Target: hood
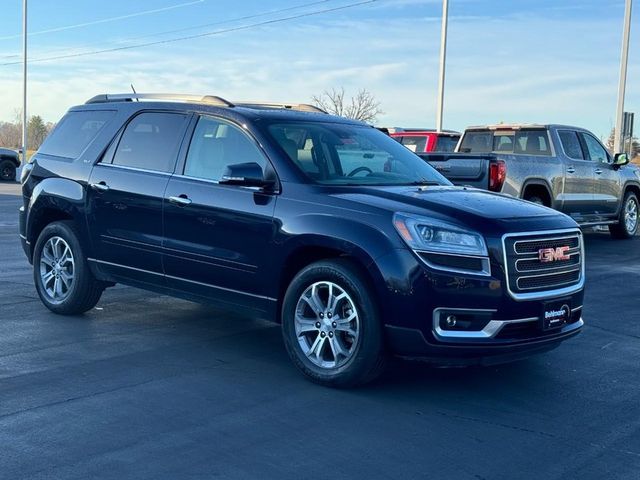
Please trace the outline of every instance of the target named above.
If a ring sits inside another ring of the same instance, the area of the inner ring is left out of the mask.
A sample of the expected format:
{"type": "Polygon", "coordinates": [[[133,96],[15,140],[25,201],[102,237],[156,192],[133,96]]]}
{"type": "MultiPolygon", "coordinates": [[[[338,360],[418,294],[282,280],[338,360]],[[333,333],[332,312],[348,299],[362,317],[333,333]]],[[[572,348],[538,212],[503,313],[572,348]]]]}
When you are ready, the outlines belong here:
{"type": "Polygon", "coordinates": [[[472,188],[451,186],[428,186],[424,187],[402,186],[400,187],[364,187],[341,193],[336,192],[331,195],[347,200],[396,212],[402,212],[435,217],[464,226],[476,228],[481,231],[491,230],[510,231],[526,229],[530,230],[537,229],[544,230],[560,228],[573,228],[578,225],[569,217],[559,212],[546,207],[504,195],[472,188]]]}

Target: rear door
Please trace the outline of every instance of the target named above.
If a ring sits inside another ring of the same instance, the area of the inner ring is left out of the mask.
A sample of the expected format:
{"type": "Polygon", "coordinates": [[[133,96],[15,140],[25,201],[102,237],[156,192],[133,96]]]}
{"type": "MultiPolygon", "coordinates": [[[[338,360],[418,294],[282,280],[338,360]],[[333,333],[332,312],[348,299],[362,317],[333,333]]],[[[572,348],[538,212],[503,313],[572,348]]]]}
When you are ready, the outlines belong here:
{"type": "Polygon", "coordinates": [[[623,187],[621,181],[618,171],[614,169],[611,158],[600,142],[593,136],[586,132],[579,132],[583,149],[590,160],[593,168],[594,176],[594,198],[593,213],[596,215],[616,215],[621,201],[623,187]]]}
{"type": "Polygon", "coordinates": [[[590,158],[579,135],[575,130],[558,130],[558,134],[564,155],[563,159],[565,166],[565,177],[564,190],[562,196],[562,211],[582,221],[588,220],[595,210],[595,163],[590,158]]]}
{"type": "Polygon", "coordinates": [[[171,177],[164,196],[164,264],[168,287],[234,305],[247,305],[259,310],[266,310],[272,301],[264,296],[271,286],[265,285],[265,270],[270,257],[274,232],[273,216],[276,197],[253,188],[218,184],[227,165],[249,162],[256,162],[266,170],[268,162],[264,154],[252,137],[236,125],[213,116],[202,116],[195,127],[184,163],[177,174],[171,177]]]}
{"type": "Polygon", "coordinates": [[[95,256],[94,260],[103,269],[114,275],[154,283],[162,281],[163,272],[161,251],[162,237],[162,209],[164,194],[171,174],[174,170],[178,151],[186,130],[189,115],[165,112],[144,112],[135,116],[113,142],[101,160],[92,170],[88,192],[88,219],[95,256]]]}

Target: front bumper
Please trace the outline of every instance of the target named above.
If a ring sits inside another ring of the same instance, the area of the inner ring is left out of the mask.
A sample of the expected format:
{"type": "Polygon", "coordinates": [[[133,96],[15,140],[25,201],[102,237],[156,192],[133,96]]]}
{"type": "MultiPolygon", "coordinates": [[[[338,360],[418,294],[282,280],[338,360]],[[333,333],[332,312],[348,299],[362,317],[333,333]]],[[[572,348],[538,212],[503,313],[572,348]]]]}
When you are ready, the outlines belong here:
{"type": "Polygon", "coordinates": [[[447,365],[491,364],[508,362],[553,349],[563,341],[578,334],[583,327],[582,310],[584,292],[582,286],[571,293],[527,300],[519,300],[510,296],[498,264],[492,264],[493,277],[482,277],[432,271],[424,265],[409,251],[397,250],[375,261],[384,278],[384,289],[378,293],[385,326],[387,345],[392,353],[405,357],[418,357],[429,362],[447,365]],[[543,304],[548,301],[566,303],[570,306],[571,316],[563,327],[544,331],[542,323],[543,304]],[[467,331],[453,331],[440,328],[440,313],[445,319],[447,314],[457,314],[464,319],[465,315],[475,325],[467,331]]]}

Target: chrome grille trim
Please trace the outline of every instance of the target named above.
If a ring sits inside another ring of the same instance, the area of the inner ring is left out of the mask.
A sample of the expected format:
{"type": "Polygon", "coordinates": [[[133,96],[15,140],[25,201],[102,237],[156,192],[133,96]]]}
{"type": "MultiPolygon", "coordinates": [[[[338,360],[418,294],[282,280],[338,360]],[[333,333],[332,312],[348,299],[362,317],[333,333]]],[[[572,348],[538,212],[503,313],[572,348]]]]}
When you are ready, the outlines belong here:
{"type": "Polygon", "coordinates": [[[555,297],[572,294],[581,290],[584,286],[585,273],[584,250],[584,243],[581,231],[577,229],[568,229],[564,230],[540,231],[509,233],[502,236],[503,260],[506,284],[509,295],[516,300],[521,301],[555,297]],[[518,246],[522,246],[527,243],[542,242],[552,242],[562,240],[576,241],[575,238],[579,243],[569,251],[570,256],[579,255],[580,259],[579,264],[559,265],[552,265],[535,270],[521,271],[517,269],[517,261],[522,260],[533,260],[533,252],[526,252],[518,253],[518,246]],[[577,271],[579,275],[577,280],[572,280],[550,285],[545,290],[538,290],[544,287],[530,287],[526,290],[537,290],[535,291],[522,291],[518,286],[519,278],[548,277],[555,275],[568,274],[577,271]],[[523,240],[513,240],[512,249],[508,251],[507,240],[511,240],[515,237],[539,237],[523,240]],[[511,262],[508,255],[511,254],[511,262]],[[526,275],[533,273],[537,275],[526,275]]]}

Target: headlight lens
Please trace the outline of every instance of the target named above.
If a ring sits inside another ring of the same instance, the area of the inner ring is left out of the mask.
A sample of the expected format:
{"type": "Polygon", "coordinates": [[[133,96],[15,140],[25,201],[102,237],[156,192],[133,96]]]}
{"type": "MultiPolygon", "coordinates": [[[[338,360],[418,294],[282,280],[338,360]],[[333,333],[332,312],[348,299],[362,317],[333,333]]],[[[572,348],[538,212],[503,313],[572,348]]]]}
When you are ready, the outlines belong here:
{"type": "Polygon", "coordinates": [[[481,235],[442,221],[401,213],[396,213],[393,220],[394,225],[399,234],[412,249],[461,255],[488,256],[486,244],[481,235]]]}

